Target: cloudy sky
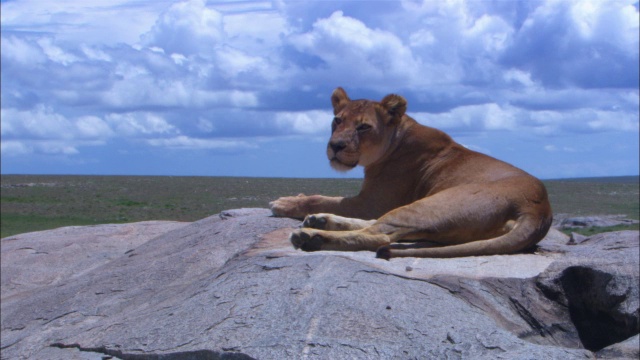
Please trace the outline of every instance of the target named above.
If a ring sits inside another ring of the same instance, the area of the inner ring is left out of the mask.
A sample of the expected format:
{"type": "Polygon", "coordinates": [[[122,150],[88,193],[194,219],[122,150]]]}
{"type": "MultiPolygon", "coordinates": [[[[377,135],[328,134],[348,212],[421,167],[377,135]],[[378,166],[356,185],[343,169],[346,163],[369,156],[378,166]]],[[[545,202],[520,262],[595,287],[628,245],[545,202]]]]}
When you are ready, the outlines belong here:
{"type": "Polygon", "coordinates": [[[380,99],[390,92],[407,97],[409,114],[423,124],[443,129],[466,147],[506,160],[543,179],[639,174],[639,1],[532,1],[418,1],[353,1],[59,0],[1,0],[1,174],[98,174],[320,177],[361,176],[361,170],[339,175],[330,168],[324,152],[332,118],[329,98],[334,87],[343,86],[352,98],[380,99]]]}

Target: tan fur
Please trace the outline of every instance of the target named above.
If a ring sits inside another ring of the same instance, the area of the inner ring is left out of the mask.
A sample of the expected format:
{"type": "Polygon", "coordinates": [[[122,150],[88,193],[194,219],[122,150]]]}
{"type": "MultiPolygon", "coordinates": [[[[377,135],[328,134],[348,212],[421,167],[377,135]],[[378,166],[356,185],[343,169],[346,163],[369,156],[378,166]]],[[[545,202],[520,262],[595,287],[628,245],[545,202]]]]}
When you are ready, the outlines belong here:
{"type": "Polygon", "coordinates": [[[294,231],[290,238],[294,247],[307,251],[324,250],[376,250],[378,257],[449,257],[508,254],[524,250],[533,246],[545,236],[551,224],[552,214],[545,187],[538,179],[513,166],[483,154],[469,150],[458,144],[442,131],[421,125],[405,114],[407,104],[405,99],[397,95],[388,95],[380,102],[365,100],[350,100],[343,88],[337,88],[331,98],[335,116],[327,152],[332,167],[342,171],[361,165],[365,167],[365,176],[362,188],[358,195],[350,198],[301,195],[281,198],[269,204],[274,215],[298,218],[306,218],[302,229],[294,231]]]}

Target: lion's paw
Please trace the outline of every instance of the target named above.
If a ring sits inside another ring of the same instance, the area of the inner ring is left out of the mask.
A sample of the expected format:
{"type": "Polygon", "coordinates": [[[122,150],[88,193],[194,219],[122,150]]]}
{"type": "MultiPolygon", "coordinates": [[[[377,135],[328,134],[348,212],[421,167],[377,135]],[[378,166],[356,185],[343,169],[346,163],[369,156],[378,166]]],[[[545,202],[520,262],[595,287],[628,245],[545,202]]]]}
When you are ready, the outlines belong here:
{"type": "Polygon", "coordinates": [[[274,216],[287,216],[287,210],[282,202],[279,199],[274,201],[269,202],[269,208],[274,216]]]}
{"type": "Polygon", "coordinates": [[[309,215],[304,219],[303,227],[324,230],[337,231],[360,230],[375,223],[375,220],[365,220],[345,217],[327,213],[321,213],[317,214],[309,215]]]}
{"type": "Polygon", "coordinates": [[[390,260],[390,259],[392,256],[391,251],[391,247],[389,246],[382,246],[378,248],[376,252],[376,258],[378,258],[386,260],[390,260]]]}
{"type": "Polygon", "coordinates": [[[315,214],[313,215],[309,215],[304,219],[303,223],[303,227],[309,228],[320,229],[327,229],[328,219],[328,215],[324,214],[315,214]]]}
{"type": "Polygon", "coordinates": [[[273,215],[283,217],[302,218],[306,215],[302,209],[306,198],[303,194],[299,194],[298,196],[282,197],[269,203],[269,207],[273,215]]]}
{"type": "Polygon", "coordinates": [[[290,240],[295,249],[300,249],[308,252],[321,250],[323,245],[324,241],[322,237],[316,234],[310,233],[301,229],[302,230],[297,230],[291,233],[290,240]]]}

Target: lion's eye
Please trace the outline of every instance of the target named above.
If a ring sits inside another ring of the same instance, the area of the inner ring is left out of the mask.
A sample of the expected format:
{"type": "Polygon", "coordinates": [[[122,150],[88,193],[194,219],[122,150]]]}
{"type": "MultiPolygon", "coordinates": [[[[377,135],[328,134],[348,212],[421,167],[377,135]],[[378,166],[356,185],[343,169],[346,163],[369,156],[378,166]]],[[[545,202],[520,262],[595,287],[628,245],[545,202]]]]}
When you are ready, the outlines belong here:
{"type": "Polygon", "coordinates": [[[368,131],[372,129],[372,126],[368,124],[361,124],[355,129],[359,132],[364,132],[368,131]]]}
{"type": "Polygon", "coordinates": [[[338,117],[334,117],[333,121],[335,125],[338,125],[342,123],[342,119],[338,117]]]}

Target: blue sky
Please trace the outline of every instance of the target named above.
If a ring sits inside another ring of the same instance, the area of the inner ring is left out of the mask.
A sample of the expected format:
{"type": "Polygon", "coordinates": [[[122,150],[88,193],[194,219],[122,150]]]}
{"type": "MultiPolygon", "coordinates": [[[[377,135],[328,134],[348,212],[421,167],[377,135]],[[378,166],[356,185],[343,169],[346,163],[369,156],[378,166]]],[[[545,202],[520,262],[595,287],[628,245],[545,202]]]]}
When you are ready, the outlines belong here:
{"type": "Polygon", "coordinates": [[[380,99],[390,92],[407,97],[409,114],[423,124],[443,129],[461,144],[512,163],[543,179],[639,174],[639,18],[637,1],[434,1],[248,1],[2,0],[1,5],[1,174],[97,174],[316,177],[362,176],[361,169],[344,174],[333,172],[324,155],[332,118],[329,98],[334,87],[343,86],[352,98],[380,99]]]}

